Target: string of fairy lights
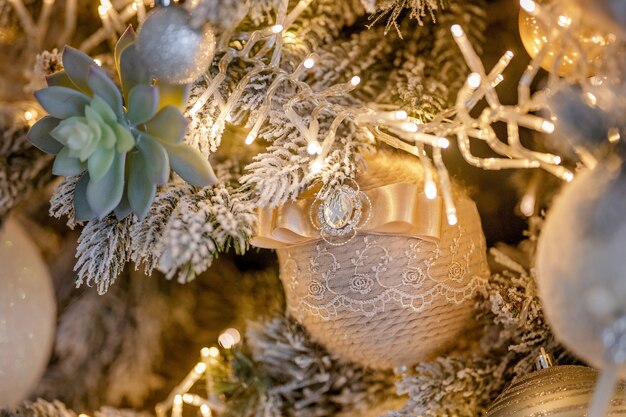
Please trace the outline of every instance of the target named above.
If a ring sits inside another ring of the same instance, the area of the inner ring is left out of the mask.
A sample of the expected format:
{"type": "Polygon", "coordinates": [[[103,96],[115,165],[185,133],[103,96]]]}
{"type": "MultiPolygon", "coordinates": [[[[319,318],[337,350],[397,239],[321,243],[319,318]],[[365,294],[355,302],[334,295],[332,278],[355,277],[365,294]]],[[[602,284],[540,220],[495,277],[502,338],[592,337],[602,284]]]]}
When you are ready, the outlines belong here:
{"type": "MultiPolygon", "coordinates": [[[[441,152],[450,146],[449,137],[456,137],[458,147],[464,159],[471,165],[490,170],[517,168],[541,168],[566,181],[573,180],[573,173],[562,165],[560,156],[526,149],[520,140],[520,127],[551,135],[555,128],[553,121],[534,115],[547,107],[545,92],[541,90],[531,95],[531,85],[538,73],[541,61],[547,52],[546,44],[529,64],[518,84],[518,104],[511,106],[500,103],[496,89],[503,79],[503,73],[514,56],[508,50],[488,73],[461,26],[456,24],[451,27],[451,32],[471,72],[457,96],[455,106],[434,116],[432,120],[425,123],[408,115],[406,111],[381,105],[351,107],[334,103],[331,98],[346,95],[359,86],[361,79],[355,75],[346,82],[334,85],[321,91],[315,91],[301,78],[320,59],[313,51],[290,73],[280,67],[281,49],[285,37],[294,38],[289,29],[312,0],[301,0],[288,12],[288,1],[281,1],[274,24],[249,33],[244,40],[238,35],[240,50],[231,46],[232,33],[223,33],[218,40],[217,52],[222,54],[217,66],[219,72],[213,77],[205,73],[207,87],[191,106],[187,116],[195,119],[209,100],[216,99],[221,109],[212,126],[212,134],[217,135],[230,120],[231,113],[246,88],[256,75],[269,71],[276,73],[245,139],[246,144],[253,144],[268,116],[274,95],[281,85],[288,82],[298,89],[285,106],[285,114],[307,142],[307,152],[311,155],[310,170],[314,176],[323,170],[326,158],[335,143],[337,131],[342,123],[352,122],[373,141],[380,141],[417,157],[425,172],[424,194],[433,200],[441,193],[444,202],[448,223],[452,225],[458,221],[452,196],[449,176],[441,152]],[[219,87],[226,79],[228,67],[235,59],[243,59],[254,65],[239,82],[226,100],[219,94],[219,87]],[[498,157],[479,158],[470,151],[472,140],[484,141],[498,157]],[[307,124],[294,108],[303,100],[317,103],[307,124]],[[333,112],[334,118],[324,137],[320,137],[319,117],[322,112],[333,112]],[[497,123],[506,123],[507,137],[500,139],[492,126],[497,123]],[[488,104],[478,116],[472,116],[472,112],[483,99],[488,104]]],[[[115,41],[131,19],[136,17],[140,25],[153,3],[145,0],[119,1],[117,7],[108,0],[101,0],[98,10],[103,26],[81,44],[80,49],[87,52],[106,40],[115,41]]],[[[520,0],[521,7],[549,28],[550,40],[564,35],[572,20],[566,16],[553,16],[532,0],[520,0]]],[[[10,0],[27,32],[36,38],[41,29],[28,14],[21,0],[10,0]]],[[[75,0],[68,0],[65,30],[75,25],[75,0]]],[[[531,205],[527,197],[524,213],[532,216],[531,205]]],[[[54,0],[45,0],[45,10],[54,5],[54,0]]],[[[47,19],[49,14],[42,12],[38,20],[47,19]]],[[[30,110],[30,120],[36,119],[35,110],[30,110]]]]}

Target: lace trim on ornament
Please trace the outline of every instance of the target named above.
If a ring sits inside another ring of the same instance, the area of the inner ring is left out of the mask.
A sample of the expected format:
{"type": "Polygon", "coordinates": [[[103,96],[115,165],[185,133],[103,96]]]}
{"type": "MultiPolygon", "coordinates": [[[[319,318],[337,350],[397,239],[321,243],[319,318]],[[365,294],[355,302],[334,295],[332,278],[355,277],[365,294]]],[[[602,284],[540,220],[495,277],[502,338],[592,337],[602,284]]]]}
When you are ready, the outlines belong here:
{"type": "MultiPolygon", "coordinates": [[[[467,276],[471,270],[470,261],[476,250],[486,250],[484,242],[481,238],[478,247],[471,238],[469,250],[464,254],[459,253],[461,238],[463,231],[462,227],[458,227],[458,233],[448,249],[453,256],[446,273],[439,277],[433,277],[431,271],[443,254],[438,244],[419,239],[411,240],[409,246],[404,253],[407,260],[402,276],[402,280],[395,285],[387,285],[382,282],[380,275],[386,271],[393,259],[388,250],[369,235],[363,236],[364,248],[357,250],[350,261],[353,272],[347,287],[348,293],[338,293],[331,284],[342,268],[335,255],[328,251],[328,247],[321,243],[316,246],[316,254],[309,261],[304,273],[288,249],[285,267],[287,274],[284,284],[294,291],[304,282],[308,282],[307,296],[301,297],[299,303],[294,310],[296,314],[303,309],[327,321],[345,310],[362,313],[367,317],[374,317],[377,313],[384,312],[389,303],[395,303],[418,312],[427,309],[438,296],[454,304],[460,304],[474,297],[479,289],[484,288],[487,280],[486,276],[473,275],[469,280],[467,276]],[[368,254],[376,248],[384,253],[371,263],[368,254]],[[351,294],[364,296],[372,293],[372,297],[365,299],[354,298],[351,294]],[[427,291],[420,291],[428,282],[432,285],[427,291]],[[464,285],[458,286],[450,285],[454,283],[461,284],[466,281],[464,285]],[[322,301],[332,297],[328,303],[322,301]],[[308,279],[305,274],[309,277],[320,277],[308,279]]],[[[477,270],[487,270],[482,260],[477,270]]]]}

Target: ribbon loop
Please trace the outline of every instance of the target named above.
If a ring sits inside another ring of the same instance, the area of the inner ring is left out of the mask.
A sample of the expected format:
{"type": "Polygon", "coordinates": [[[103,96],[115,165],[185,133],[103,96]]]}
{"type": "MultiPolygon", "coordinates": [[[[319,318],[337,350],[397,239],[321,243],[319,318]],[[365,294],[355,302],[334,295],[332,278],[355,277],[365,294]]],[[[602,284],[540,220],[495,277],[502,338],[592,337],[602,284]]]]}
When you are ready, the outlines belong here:
{"type": "MultiPolygon", "coordinates": [[[[424,195],[422,188],[415,184],[403,183],[396,183],[365,191],[372,203],[370,220],[359,229],[364,232],[385,234],[402,235],[421,238],[427,240],[436,241],[440,239],[443,214],[443,203],[441,198],[429,199],[424,195]]],[[[309,216],[309,210],[315,199],[310,198],[296,200],[276,209],[264,208],[260,210],[256,236],[252,238],[251,243],[255,247],[274,249],[300,244],[321,239],[320,233],[311,223],[309,216]]]]}

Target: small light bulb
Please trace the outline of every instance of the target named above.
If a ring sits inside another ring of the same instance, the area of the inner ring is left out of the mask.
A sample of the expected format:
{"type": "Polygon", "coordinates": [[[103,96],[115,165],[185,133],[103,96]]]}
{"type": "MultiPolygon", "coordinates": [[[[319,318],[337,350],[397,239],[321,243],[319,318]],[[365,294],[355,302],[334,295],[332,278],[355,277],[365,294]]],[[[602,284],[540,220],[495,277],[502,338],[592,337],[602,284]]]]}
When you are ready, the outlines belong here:
{"type": "Polygon", "coordinates": [[[468,85],[473,89],[477,89],[480,86],[481,82],[481,78],[480,74],[474,72],[469,75],[467,81],[468,85]]]}
{"type": "Polygon", "coordinates": [[[89,417],[88,415],[84,413],[81,413],[77,416],[80,417],[89,417]]]}
{"type": "Polygon", "coordinates": [[[560,165],[562,161],[561,157],[557,155],[558,156],[554,156],[553,159],[554,164],[559,165],[560,165]]]}
{"type": "Polygon", "coordinates": [[[229,114],[225,117],[225,121],[227,122],[231,122],[232,118],[230,114],[229,114]]]}
{"type": "Polygon", "coordinates": [[[257,137],[256,133],[251,131],[252,132],[249,132],[245,140],[245,143],[248,145],[252,144],[256,138],[257,137]]]}
{"type": "Polygon", "coordinates": [[[200,410],[203,417],[211,417],[212,415],[212,413],[210,408],[207,404],[203,404],[200,406],[200,410]]]}
{"type": "Polygon", "coordinates": [[[218,338],[218,342],[220,345],[226,349],[231,349],[234,345],[235,344],[234,339],[230,334],[226,333],[222,333],[218,338]]]}
{"type": "Polygon", "coordinates": [[[99,66],[100,66],[102,65],[102,61],[101,60],[96,58],[95,60],[94,58],[94,62],[99,66]]]}
{"type": "Polygon", "coordinates": [[[545,133],[549,134],[553,133],[555,129],[555,125],[552,122],[545,120],[541,123],[541,128],[545,133]]]}
{"type": "Polygon", "coordinates": [[[426,182],[424,191],[427,198],[431,200],[436,198],[437,196],[437,189],[436,185],[433,181],[430,181],[426,182]]]}
{"type": "Polygon", "coordinates": [[[571,182],[574,178],[574,174],[571,172],[567,172],[564,176],[565,181],[567,182],[571,182]]]}
{"type": "Polygon", "coordinates": [[[317,155],[321,153],[322,149],[322,148],[318,141],[313,141],[309,143],[307,147],[307,152],[311,155],[317,155]]]}
{"type": "Polygon", "coordinates": [[[205,358],[210,356],[210,349],[207,347],[203,347],[201,350],[201,355],[204,359],[205,358]]]}
{"type": "Polygon", "coordinates": [[[105,17],[108,13],[108,9],[104,5],[100,5],[98,8],[98,12],[101,17],[105,17]]]}
{"type": "Polygon", "coordinates": [[[407,112],[403,110],[399,110],[394,113],[394,118],[395,116],[396,120],[405,120],[408,116],[407,112]]]}
{"type": "Polygon", "coordinates": [[[564,15],[560,15],[557,21],[558,25],[564,28],[566,28],[570,26],[572,22],[572,19],[564,15]]]}
{"type": "Polygon", "coordinates": [[[418,131],[418,127],[417,124],[410,122],[404,122],[406,123],[402,123],[400,127],[401,127],[402,130],[410,133],[414,133],[418,131]]]}
{"type": "Polygon", "coordinates": [[[198,362],[194,368],[194,372],[200,375],[206,371],[206,364],[203,362],[198,362]]]}
{"type": "Polygon", "coordinates": [[[229,328],[225,330],[224,333],[228,334],[232,337],[234,344],[238,344],[241,340],[241,336],[239,331],[237,329],[233,328],[229,328]]]}
{"type": "Polygon", "coordinates": [[[527,217],[532,217],[534,213],[535,209],[535,197],[533,193],[529,193],[524,195],[520,203],[520,210],[523,215],[527,217]]]}
{"type": "Polygon", "coordinates": [[[520,5],[526,12],[531,13],[531,14],[535,12],[536,9],[536,5],[534,1],[532,0],[520,0],[520,5]]]}
{"type": "Polygon", "coordinates": [[[315,61],[311,58],[306,58],[303,64],[303,65],[306,69],[310,69],[311,68],[315,65],[315,61]]]}
{"type": "Polygon", "coordinates": [[[451,28],[451,31],[454,37],[459,37],[463,36],[464,32],[461,26],[457,24],[453,24],[451,28]]]}
{"type": "Polygon", "coordinates": [[[213,358],[215,358],[219,357],[220,353],[218,348],[214,346],[210,348],[209,349],[209,356],[213,358]]]}
{"type": "Polygon", "coordinates": [[[361,82],[361,80],[359,76],[353,76],[350,81],[351,85],[356,86],[361,82]]]}
{"type": "Polygon", "coordinates": [[[505,54],[505,55],[508,59],[512,59],[514,57],[514,53],[512,51],[508,50],[507,51],[505,54]]]}
{"type": "Polygon", "coordinates": [[[183,399],[181,395],[176,395],[174,398],[174,404],[179,406],[182,405],[183,401],[183,399]]]}
{"type": "Polygon", "coordinates": [[[319,173],[321,171],[322,167],[322,161],[318,159],[316,159],[311,165],[311,172],[315,174],[319,173]]]}
{"type": "Polygon", "coordinates": [[[450,143],[450,141],[446,138],[441,137],[437,139],[437,146],[441,148],[446,149],[449,147],[450,143]]]}
{"type": "Polygon", "coordinates": [[[190,404],[193,402],[194,398],[195,397],[191,394],[187,393],[185,395],[184,393],[182,398],[185,403],[190,404]]]}
{"type": "Polygon", "coordinates": [[[449,225],[453,226],[457,224],[458,220],[456,213],[452,212],[447,214],[447,220],[449,225]]]}
{"type": "Polygon", "coordinates": [[[35,116],[34,116],[33,112],[29,111],[25,111],[24,114],[24,116],[25,120],[29,121],[33,120],[35,116]]]}
{"type": "Polygon", "coordinates": [[[283,26],[279,24],[272,26],[271,30],[272,30],[273,33],[277,34],[283,31],[283,26]]]}

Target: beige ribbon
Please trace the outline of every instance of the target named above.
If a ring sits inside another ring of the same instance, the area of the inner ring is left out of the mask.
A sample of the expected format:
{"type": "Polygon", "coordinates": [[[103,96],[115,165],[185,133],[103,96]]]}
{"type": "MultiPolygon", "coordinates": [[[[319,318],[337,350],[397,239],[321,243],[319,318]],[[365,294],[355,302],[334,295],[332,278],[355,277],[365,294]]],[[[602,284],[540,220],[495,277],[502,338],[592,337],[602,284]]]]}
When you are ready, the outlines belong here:
{"type": "MultiPolygon", "coordinates": [[[[443,214],[443,203],[440,197],[429,199],[423,194],[423,188],[415,184],[403,183],[398,183],[364,191],[372,202],[370,220],[357,230],[372,233],[402,235],[421,238],[427,240],[436,240],[440,239],[443,214]]],[[[262,248],[275,249],[321,239],[319,231],[311,224],[310,215],[310,209],[315,200],[313,197],[289,202],[279,208],[274,209],[264,208],[260,210],[257,233],[251,240],[251,245],[262,248]]]]}

